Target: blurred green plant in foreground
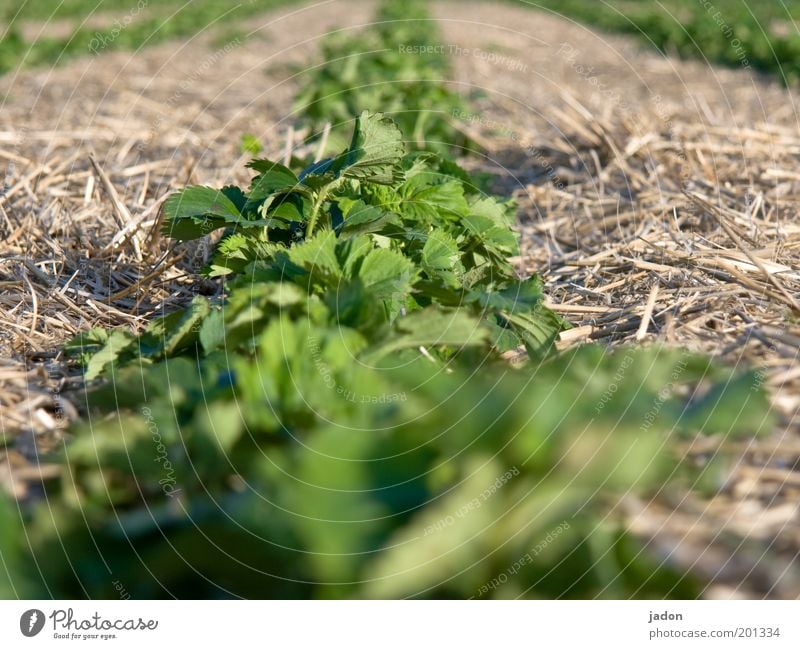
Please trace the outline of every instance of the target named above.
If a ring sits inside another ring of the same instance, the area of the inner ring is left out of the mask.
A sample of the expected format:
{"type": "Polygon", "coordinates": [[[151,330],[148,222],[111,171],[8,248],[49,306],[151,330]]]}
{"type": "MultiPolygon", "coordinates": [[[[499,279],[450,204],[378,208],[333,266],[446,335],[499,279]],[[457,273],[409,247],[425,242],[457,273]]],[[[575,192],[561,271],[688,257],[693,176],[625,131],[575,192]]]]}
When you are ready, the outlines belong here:
{"type": "Polygon", "coordinates": [[[392,356],[375,369],[352,363],[345,332],[280,318],[260,334],[257,353],[230,366],[223,353],[201,360],[184,356],[147,367],[131,366],[114,374],[114,381],[90,391],[91,413],[66,447],[64,479],[48,487],[47,499],[23,509],[24,530],[16,507],[4,499],[0,505],[0,593],[5,597],[116,597],[115,579],[134,597],[596,597],[692,597],[701,586],[659,557],[649,555],[609,512],[618,496],[684,488],[717,471],[714,462],[703,468],[683,466],[671,449],[676,437],[708,433],[749,436],[770,426],[765,399],[750,375],[735,376],[701,358],[673,350],[621,350],[611,356],[597,347],[585,347],[519,370],[495,360],[476,370],[459,362],[439,368],[417,353],[392,356]]]}

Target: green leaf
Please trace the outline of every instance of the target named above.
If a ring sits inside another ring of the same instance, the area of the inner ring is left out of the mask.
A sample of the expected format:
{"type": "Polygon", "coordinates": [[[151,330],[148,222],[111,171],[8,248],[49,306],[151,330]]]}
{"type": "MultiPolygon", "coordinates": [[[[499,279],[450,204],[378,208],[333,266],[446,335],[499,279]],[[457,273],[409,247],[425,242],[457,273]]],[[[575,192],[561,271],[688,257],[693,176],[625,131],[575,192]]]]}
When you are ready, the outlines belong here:
{"type": "Polygon", "coordinates": [[[248,193],[248,198],[251,203],[261,200],[274,193],[297,187],[300,181],[290,169],[281,164],[264,159],[250,161],[246,166],[260,172],[251,183],[248,193]]]}
{"type": "Polygon", "coordinates": [[[466,229],[476,237],[485,247],[487,251],[495,253],[501,256],[513,256],[519,253],[517,233],[508,228],[500,226],[490,217],[486,215],[473,213],[463,218],[461,222],[466,229]]]}
{"type": "Polygon", "coordinates": [[[460,259],[460,251],[458,245],[453,237],[445,231],[434,231],[429,236],[423,248],[421,261],[424,269],[430,274],[436,275],[438,271],[454,271],[459,273],[463,272],[463,266],[460,259]]]}
{"type": "Polygon", "coordinates": [[[395,122],[381,113],[371,113],[365,110],[356,120],[353,136],[348,150],[336,159],[332,168],[338,175],[373,183],[392,185],[402,179],[402,172],[398,166],[405,152],[402,133],[395,122]]]}
{"type": "Polygon", "coordinates": [[[339,264],[345,276],[349,278],[353,278],[357,277],[359,269],[364,259],[375,247],[375,243],[374,238],[362,235],[344,239],[339,241],[336,246],[336,253],[339,264]]]}
{"type": "Polygon", "coordinates": [[[692,399],[683,411],[670,413],[679,420],[679,431],[688,437],[698,433],[712,434],[721,433],[727,436],[749,438],[765,434],[774,430],[775,414],[770,406],[768,395],[762,390],[755,372],[746,372],[715,384],[705,393],[692,399]]]}
{"type": "Polygon", "coordinates": [[[382,342],[375,345],[365,353],[365,362],[374,362],[389,354],[402,349],[430,346],[434,347],[445,346],[458,348],[484,345],[488,340],[488,331],[477,318],[472,315],[465,309],[441,309],[437,307],[428,307],[412,313],[395,321],[395,331],[382,342]]]}
{"type": "Polygon", "coordinates": [[[396,293],[408,293],[416,275],[416,270],[413,262],[398,252],[388,249],[375,249],[366,256],[359,270],[358,277],[366,288],[378,298],[386,298],[396,293]]]}
{"type": "Polygon", "coordinates": [[[405,182],[399,190],[402,200],[402,214],[413,220],[423,220],[427,222],[435,222],[443,217],[454,218],[467,213],[468,205],[464,197],[463,184],[457,180],[439,180],[432,178],[432,174],[418,174],[405,182]]]}
{"type": "Polygon", "coordinates": [[[322,274],[329,277],[337,277],[342,273],[335,253],[336,241],[336,234],[331,230],[322,230],[306,241],[291,248],[288,254],[288,259],[294,264],[310,273],[318,275],[322,274]]]}
{"type": "Polygon", "coordinates": [[[243,153],[248,153],[252,155],[258,155],[261,151],[263,147],[258,137],[249,133],[243,133],[240,138],[240,151],[243,153]]]}
{"type": "Polygon", "coordinates": [[[140,350],[143,357],[154,358],[167,357],[193,344],[198,338],[202,322],[211,310],[208,300],[198,295],[191,302],[189,306],[184,309],[155,320],[148,326],[140,340],[140,350]]]}
{"type": "Polygon", "coordinates": [[[242,271],[248,264],[258,261],[268,261],[274,258],[277,253],[285,248],[281,245],[258,239],[243,232],[234,232],[221,240],[215,252],[206,274],[211,277],[223,276],[242,271]]]}
{"type": "Polygon", "coordinates": [[[120,356],[131,349],[135,340],[134,336],[129,332],[117,329],[109,333],[101,348],[90,357],[86,365],[85,376],[86,380],[91,380],[98,377],[109,365],[118,360],[120,356]]]}
{"type": "Polygon", "coordinates": [[[503,317],[514,326],[515,331],[520,335],[530,356],[539,357],[553,350],[555,342],[560,332],[567,328],[565,321],[551,310],[540,306],[531,312],[503,313],[503,317]]]}
{"type": "Polygon", "coordinates": [[[476,566],[494,549],[490,533],[502,512],[498,505],[499,497],[482,501],[481,496],[506,469],[495,460],[473,456],[470,465],[465,471],[467,477],[445,495],[432,501],[423,511],[413,516],[408,523],[394,532],[383,551],[368,563],[363,596],[369,598],[393,598],[412,597],[429,588],[434,588],[470,568],[480,571],[476,566]],[[481,505],[470,509],[468,514],[463,515],[466,506],[476,503],[481,505]]]}
{"type": "Polygon", "coordinates": [[[79,359],[84,366],[93,355],[103,348],[108,339],[110,334],[109,330],[99,327],[94,327],[85,332],[81,332],[65,344],[63,348],[64,352],[67,356],[79,359]]]}
{"type": "Polygon", "coordinates": [[[225,328],[224,315],[221,309],[215,309],[203,320],[198,334],[199,340],[205,354],[208,354],[222,346],[225,341],[225,328]]]}
{"type": "Polygon", "coordinates": [[[497,226],[501,228],[510,228],[514,226],[516,221],[516,207],[513,201],[506,201],[502,202],[493,197],[482,197],[471,204],[469,208],[470,213],[476,215],[488,218],[497,226]]]}
{"type": "Polygon", "coordinates": [[[467,301],[474,301],[487,311],[500,311],[510,314],[525,312],[530,312],[542,302],[544,295],[541,279],[537,276],[533,276],[525,280],[513,282],[508,286],[499,291],[493,291],[485,289],[474,289],[468,292],[466,297],[467,301]]]}
{"type": "Polygon", "coordinates": [[[191,186],[173,193],[165,202],[163,207],[165,218],[163,228],[166,235],[178,240],[197,239],[229,223],[235,223],[242,220],[241,214],[235,205],[222,190],[218,190],[203,186],[191,186]]]}
{"type": "Polygon", "coordinates": [[[399,225],[400,221],[398,215],[376,206],[366,204],[362,199],[354,200],[343,196],[337,202],[343,214],[344,219],[338,233],[342,239],[368,233],[381,231],[388,225],[399,225]]]}

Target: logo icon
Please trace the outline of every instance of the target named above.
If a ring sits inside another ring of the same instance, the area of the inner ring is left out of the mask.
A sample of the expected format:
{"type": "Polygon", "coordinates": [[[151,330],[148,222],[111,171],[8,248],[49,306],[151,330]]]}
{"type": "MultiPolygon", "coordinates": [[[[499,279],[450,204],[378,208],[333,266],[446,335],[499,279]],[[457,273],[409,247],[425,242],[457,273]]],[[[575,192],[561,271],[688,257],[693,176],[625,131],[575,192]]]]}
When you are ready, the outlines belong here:
{"type": "Polygon", "coordinates": [[[45,622],[45,615],[41,610],[35,609],[31,609],[24,612],[20,619],[20,629],[23,635],[27,637],[32,637],[37,635],[43,629],[45,622]]]}

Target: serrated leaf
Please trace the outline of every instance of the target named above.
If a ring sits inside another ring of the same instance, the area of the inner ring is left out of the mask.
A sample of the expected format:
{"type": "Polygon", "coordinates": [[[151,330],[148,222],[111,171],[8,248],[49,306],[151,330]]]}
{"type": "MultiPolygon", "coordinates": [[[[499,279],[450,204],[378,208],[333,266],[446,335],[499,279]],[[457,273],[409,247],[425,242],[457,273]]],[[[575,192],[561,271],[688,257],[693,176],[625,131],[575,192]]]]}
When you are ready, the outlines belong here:
{"type": "Polygon", "coordinates": [[[368,233],[381,231],[387,225],[399,225],[400,221],[398,215],[375,206],[366,204],[363,200],[354,200],[346,197],[338,200],[338,204],[342,212],[343,218],[341,226],[337,229],[341,238],[348,238],[368,233]]]}
{"type": "Polygon", "coordinates": [[[235,205],[223,190],[218,190],[204,186],[191,186],[173,193],[165,202],[163,207],[165,218],[163,228],[166,235],[179,240],[197,239],[216,229],[242,220],[242,215],[235,205]]]}
{"type": "Polygon", "coordinates": [[[367,362],[374,362],[389,354],[403,349],[424,346],[444,346],[460,348],[485,344],[489,337],[489,333],[480,320],[464,309],[459,308],[449,309],[442,309],[435,307],[428,307],[412,313],[395,321],[395,331],[382,342],[369,349],[364,357],[367,362]]]}
{"type": "Polygon", "coordinates": [[[119,359],[120,356],[131,349],[135,340],[134,336],[129,332],[117,329],[110,332],[100,349],[90,356],[86,365],[85,376],[86,380],[91,380],[96,378],[112,363],[119,359]]]}
{"type": "Polygon", "coordinates": [[[483,309],[491,311],[500,311],[511,314],[516,313],[530,312],[542,302],[544,295],[541,279],[537,276],[533,276],[525,280],[513,282],[508,286],[498,291],[483,289],[473,289],[467,293],[466,300],[478,303],[483,309]]]}
{"type": "Polygon", "coordinates": [[[460,263],[460,253],[458,245],[453,237],[445,231],[434,231],[429,236],[422,250],[422,264],[426,271],[451,270],[455,270],[459,269],[460,263]]]}
{"type": "Polygon", "coordinates": [[[469,232],[476,236],[489,251],[508,256],[513,256],[519,253],[518,242],[518,235],[508,228],[498,226],[491,217],[480,214],[470,214],[460,221],[469,232]]]}
{"type": "Polygon", "coordinates": [[[70,357],[77,358],[84,366],[91,356],[101,349],[108,339],[110,332],[102,327],[94,327],[86,331],[80,333],[66,343],[63,348],[65,354],[70,357]]]}
{"type": "Polygon", "coordinates": [[[563,319],[551,310],[539,305],[532,312],[503,313],[502,316],[513,325],[515,330],[522,339],[530,356],[540,356],[554,350],[554,344],[560,332],[567,328],[563,319]]]}
{"type": "MultiPolygon", "coordinates": [[[[441,281],[443,290],[460,288],[463,281],[464,271],[464,266],[461,260],[461,251],[455,239],[444,230],[435,230],[429,236],[423,248],[421,258],[421,266],[433,281],[429,285],[432,289],[435,285],[435,280],[441,281]]],[[[435,289],[430,294],[432,298],[437,299],[444,304],[457,304],[461,302],[461,295],[453,297],[443,296],[439,290],[435,289]]]]}
{"type": "Polygon", "coordinates": [[[210,313],[211,308],[207,299],[197,295],[186,308],[153,321],[147,328],[140,339],[140,352],[143,357],[154,358],[167,357],[192,344],[197,340],[203,319],[210,313]]]}
{"type": "Polygon", "coordinates": [[[413,262],[398,252],[388,249],[374,249],[364,259],[359,270],[358,276],[365,287],[380,297],[385,297],[391,293],[400,291],[408,292],[417,272],[413,262]]]}
{"type": "Polygon", "coordinates": [[[454,218],[467,213],[468,207],[461,182],[454,180],[438,181],[431,182],[430,174],[419,174],[406,181],[401,187],[399,191],[402,198],[402,214],[410,219],[435,222],[442,217],[454,218]]]}
{"type": "Polygon", "coordinates": [[[256,239],[241,232],[234,232],[221,240],[215,252],[211,264],[205,273],[210,277],[222,276],[241,271],[249,264],[256,261],[262,261],[272,259],[283,247],[282,245],[256,239]]]}
{"type": "Polygon", "coordinates": [[[242,212],[247,201],[247,197],[239,187],[231,185],[222,187],[221,191],[233,204],[239,212],[242,212]]]}
{"type": "Polygon", "coordinates": [[[516,208],[513,201],[506,201],[502,202],[494,197],[482,197],[473,202],[469,207],[470,213],[488,218],[497,226],[503,228],[510,228],[515,224],[516,208]]]}
{"type": "Polygon", "coordinates": [[[332,168],[338,175],[373,183],[391,185],[402,179],[402,172],[398,165],[405,152],[402,134],[396,123],[382,113],[371,113],[365,110],[357,119],[349,148],[333,162],[332,168]]]}
{"type": "Polygon", "coordinates": [[[336,277],[340,276],[341,270],[335,253],[336,239],[335,233],[331,230],[323,230],[304,242],[294,246],[288,251],[288,258],[292,263],[308,272],[336,277]]]}
{"type": "Polygon", "coordinates": [[[246,166],[260,172],[252,181],[248,193],[248,202],[252,204],[275,193],[295,188],[299,185],[299,178],[288,168],[281,164],[264,159],[250,161],[246,166]]]}
{"type": "Polygon", "coordinates": [[[326,158],[312,163],[302,170],[298,178],[306,185],[315,189],[334,180],[336,175],[333,169],[336,158],[326,158]]]}
{"type": "Polygon", "coordinates": [[[342,269],[344,275],[349,278],[353,278],[357,276],[360,266],[367,254],[375,248],[375,242],[371,237],[365,236],[356,236],[339,241],[336,246],[336,253],[339,265],[342,269]]]}

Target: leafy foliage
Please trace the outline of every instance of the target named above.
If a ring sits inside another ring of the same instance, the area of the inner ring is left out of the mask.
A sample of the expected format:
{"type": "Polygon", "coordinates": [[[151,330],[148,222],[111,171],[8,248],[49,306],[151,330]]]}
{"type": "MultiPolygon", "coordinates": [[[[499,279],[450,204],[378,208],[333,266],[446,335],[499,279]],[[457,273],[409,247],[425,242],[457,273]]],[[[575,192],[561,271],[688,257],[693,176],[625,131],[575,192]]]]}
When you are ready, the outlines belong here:
{"type": "MultiPolygon", "coordinates": [[[[725,393],[731,374],[701,358],[667,350],[622,350],[613,356],[589,346],[520,371],[488,358],[477,372],[469,359],[454,360],[445,371],[418,354],[396,353],[373,367],[352,362],[366,338],[348,326],[328,327],[283,313],[258,333],[254,355],[177,357],[149,366],[133,364],[117,372],[115,380],[90,390],[88,421],[74,431],[64,459],[67,470],[60,483],[48,485],[48,499],[30,510],[25,551],[12,516],[1,507],[0,544],[20,596],[115,596],[111,575],[135,597],[517,597],[597,597],[697,595],[697,583],[642,555],[635,541],[605,518],[609,493],[659,489],[681,462],[668,451],[670,436],[703,433],[750,435],[759,430],[728,415],[740,390],[725,393]],[[567,523],[567,531],[535,554],[553,529],[567,523]],[[517,566],[502,588],[486,587],[517,566]],[[723,391],[713,394],[701,387],[712,383],[723,391]],[[612,380],[616,388],[608,401],[603,398],[612,380]]],[[[751,375],[743,407],[763,414],[765,405],[751,375]]]]}
{"type": "MultiPolygon", "coordinates": [[[[700,585],[646,554],[608,513],[616,494],[693,487],[719,488],[718,456],[701,467],[685,465],[671,450],[673,438],[712,434],[747,437],[770,429],[769,405],[753,374],[735,374],[698,356],[664,349],[620,350],[612,355],[593,345],[556,356],[551,342],[567,324],[544,306],[540,279],[518,277],[510,260],[519,253],[512,203],[483,193],[475,181],[441,154],[465,142],[446,117],[462,100],[442,85],[448,68],[442,55],[419,49],[439,39],[421,3],[385,2],[375,27],[359,35],[333,36],[325,44],[327,62],[298,100],[314,126],[344,124],[364,105],[391,115],[362,112],[342,153],[296,170],[262,158],[249,163],[255,175],[249,187],[187,187],[164,202],[165,233],[180,242],[224,230],[207,275],[225,278],[225,299],[195,298],[186,308],[152,321],[142,333],[89,329],[64,348],[84,366],[88,387],[73,400],[85,405],[85,421],[69,430],[69,444],[41,460],[63,463],[61,479],[44,483],[45,500],[15,504],[0,499],[0,597],[116,597],[119,582],[133,597],[560,597],[696,596],[700,585]],[[502,354],[523,344],[530,360],[512,368],[502,354]],[[417,151],[407,155],[403,131],[417,151]]],[[[4,54],[25,45],[13,32],[0,49],[0,70],[16,63],[4,54]]],[[[129,46],[140,32],[132,28],[112,46],[129,46]]],[[[241,147],[257,155],[255,139],[242,138],[241,147]]]]}
{"type": "Polygon", "coordinates": [[[471,143],[456,127],[452,115],[465,107],[463,99],[445,85],[449,69],[448,61],[435,25],[422,1],[384,0],[372,25],[364,31],[354,34],[348,30],[331,33],[322,43],[321,48],[325,63],[315,69],[296,98],[295,109],[315,132],[319,133],[327,122],[333,126],[332,142],[340,141],[339,128],[361,109],[381,111],[392,117],[406,134],[412,147],[421,150],[462,153],[471,143]]]}
{"type": "Polygon", "coordinates": [[[363,356],[373,358],[389,348],[429,346],[442,361],[465,346],[482,345],[483,353],[497,354],[524,344],[531,355],[545,355],[566,323],[543,305],[543,291],[538,277],[520,278],[508,259],[519,254],[512,202],[482,194],[463,170],[433,153],[405,154],[402,135],[396,124],[384,115],[364,112],[356,119],[349,147],[339,155],[312,164],[297,172],[267,160],[254,160],[249,166],[257,172],[248,189],[190,186],[170,196],[164,205],[164,232],[179,241],[202,237],[218,228],[226,231],[206,273],[227,278],[228,298],[219,304],[198,296],[187,310],[153,321],[138,341],[125,332],[92,331],[77,338],[67,349],[87,364],[87,378],[95,378],[115,360],[123,364],[135,358],[147,362],[190,350],[199,342],[206,354],[221,349],[249,352],[259,331],[286,310],[321,324],[350,326],[368,339],[363,356]],[[450,320],[461,323],[458,327],[447,326],[450,320]]]}

